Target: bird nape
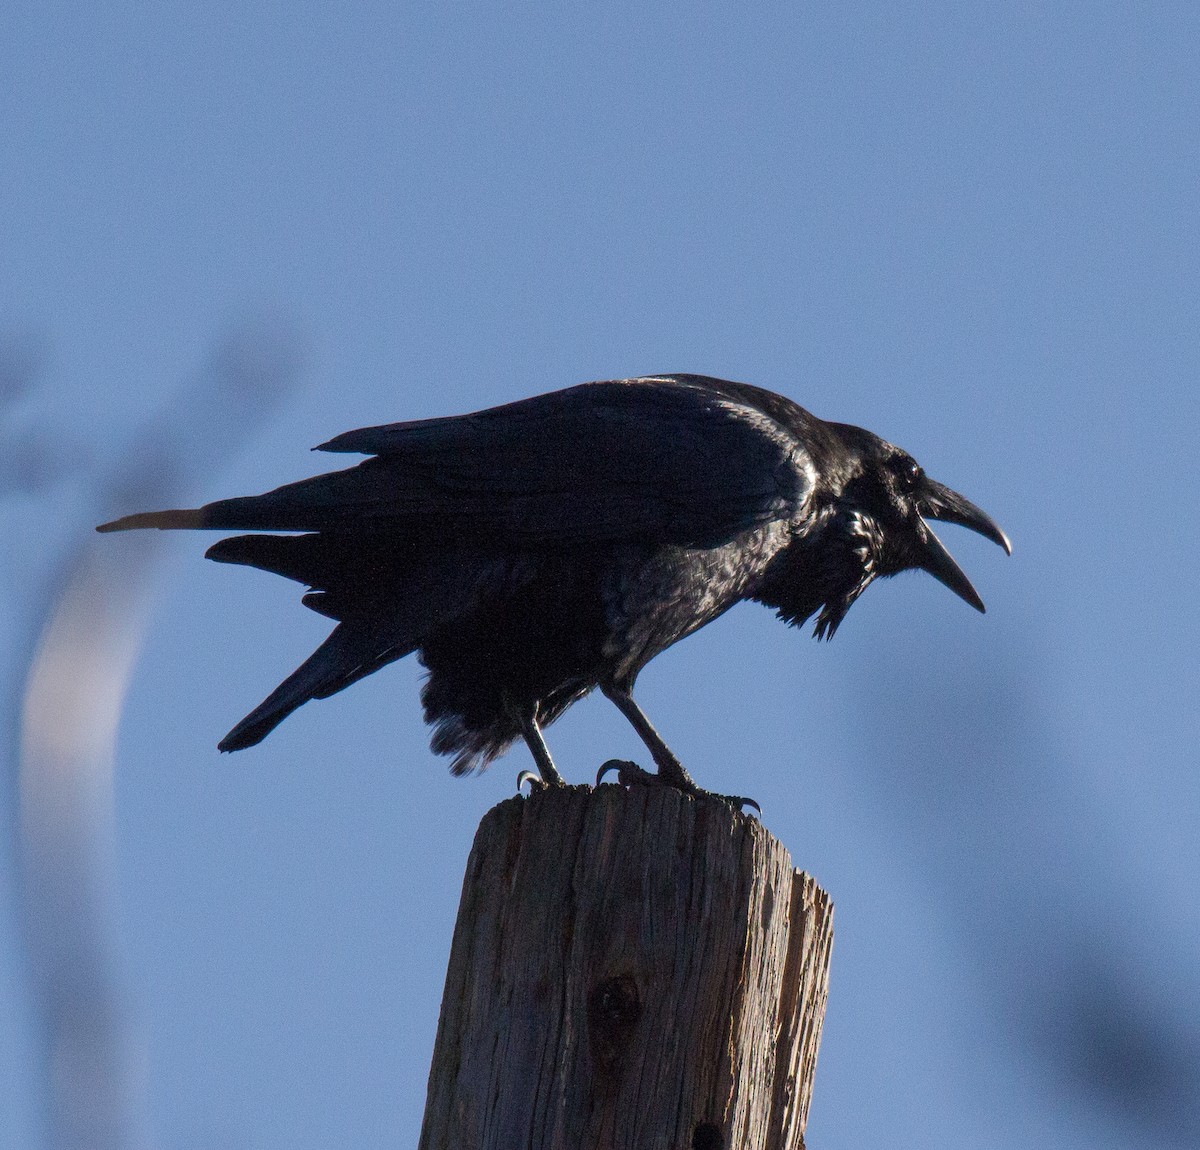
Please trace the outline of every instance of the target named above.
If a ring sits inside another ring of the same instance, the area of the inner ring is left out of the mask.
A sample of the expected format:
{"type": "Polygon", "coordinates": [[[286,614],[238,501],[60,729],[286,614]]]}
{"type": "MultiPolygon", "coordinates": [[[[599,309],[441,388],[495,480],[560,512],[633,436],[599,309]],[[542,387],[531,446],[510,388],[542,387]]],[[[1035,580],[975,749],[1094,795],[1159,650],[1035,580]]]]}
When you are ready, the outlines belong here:
{"type": "Polygon", "coordinates": [[[255,745],[302,703],[325,697],[413,651],[429,672],[421,695],[435,753],[451,755],[453,774],[483,769],[520,737],[527,743],[544,786],[564,785],[540,732],[597,686],[633,725],[657,766],[656,774],[622,763],[620,781],[666,784],[693,795],[704,795],[631,697],[637,674],[653,657],[745,599],[767,604],[791,625],[815,618],[815,636],[830,639],[854,601],[875,579],[909,569],[924,569],[982,613],[982,599],[926,522],[935,519],[968,527],[1012,552],[1007,537],[985,512],[930,477],[903,451],[862,428],[820,420],[784,396],[749,385],[690,374],[589,383],[467,415],[393,424],[346,432],[319,449],[371,456],[356,466],[289,484],[262,495],[217,501],[196,509],[139,513],[102,525],[100,532],[150,527],[290,533],[234,535],[210,547],[208,558],[270,570],[308,586],[303,604],[337,622],[327,640],[218,744],[224,752],[255,745]]]}

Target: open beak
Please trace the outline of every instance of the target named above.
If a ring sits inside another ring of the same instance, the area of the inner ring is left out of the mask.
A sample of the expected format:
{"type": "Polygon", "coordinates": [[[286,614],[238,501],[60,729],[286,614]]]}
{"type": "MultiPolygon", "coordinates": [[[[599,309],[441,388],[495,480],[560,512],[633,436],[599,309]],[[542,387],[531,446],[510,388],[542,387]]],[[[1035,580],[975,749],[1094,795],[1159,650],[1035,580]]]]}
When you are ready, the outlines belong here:
{"type": "Polygon", "coordinates": [[[982,510],[951,489],[925,477],[918,504],[918,509],[923,518],[955,523],[978,533],[998,544],[1011,556],[1012,550],[1011,543],[1000,527],[982,510]]]}
{"type": "Polygon", "coordinates": [[[985,612],[984,603],[965,574],[931,529],[922,522],[924,538],[920,566],[931,574],[981,613],[985,612]]]}
{"type": "MultiPolygon", "coordinates": [[[[1004,532],[987,514],[957,493],[941,484],[926,478],[918,506],[921,517],[959,524],[980,534],[1001,546],[1007,554],[1011,554],[1011,544],[1004,532]]],[[[983,602],[967,577],[928,525],[923,523],[922,567],[981,613],[985,611],[983,602]]]]}

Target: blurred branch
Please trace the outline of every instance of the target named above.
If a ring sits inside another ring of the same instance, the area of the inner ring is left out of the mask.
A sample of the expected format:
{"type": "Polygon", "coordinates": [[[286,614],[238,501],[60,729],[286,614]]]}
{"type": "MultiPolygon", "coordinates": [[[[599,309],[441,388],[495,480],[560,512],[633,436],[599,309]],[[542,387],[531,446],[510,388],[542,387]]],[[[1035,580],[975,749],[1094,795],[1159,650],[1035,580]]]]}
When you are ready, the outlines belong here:
{"type": "MultiPolygon", "coordinates": [[[[20,631],[3,701],[9,710],[6,774],[17,825],[9,824],[19,922],[23,929],[28,973],[42,1031],[47,1144],[57,1150],[113,1150],[145,1144],[142,1052],[134,1036],[130,998],[123,984],[116,922],[113,859],[112,783],[117,724],[148,614],[160,546],[154,535],[126,540],[116,546],[91,534],[96,523],[136,506],[156,506],[182,499],[254,432],[295,381],[301,364],[293,334],[259,325],[237,332],[99,474],[92,474],[69,544],[46,562],[35,587],[18,606],[20,631]]],[[[16,463],[0,472],[0,496],[38,492],[70,476],[83,459],[56,429],[15,444],[0,430],[0,457],[16,463]]],[[[0,413],[37,397],[20,356],[1,355],[0,413]]]]}
{"type": "Polygon", "coordinates": [[[31,407],[37,379],[43,371],[45,355],[40,342],[25,334],[0,338],[0,499],[13,495],[32,495],[48,488],[88,463],[88,453],[81,445],[66,443],[60,431],[43,428],[20,428],[19,421],[23,410],[31,407]]]}
{"type": "Polygon", "coordinates": [[[11,413],[30,392],[41,371],[44,356],[41,343],[29,333],[9,333],[0,339],[0,421],[10,417],[11,413]]]}
{"type": "Polygon", "coordinates": [[[953,645],[946,632],[936,627],[906,633],[904,645],[883,649],[855,685],[866,766],[879,765],[873,783],[957,917],[962,939],[976,956],[996,1019],[1019,1060],[1040,1059],[1056,1099],[1073,1095],[1081,1107],[1122,1123],[1141,1145],[1200,1146],[1200,984],[1193,959],[1164,923],[1152,921],[1134,869],[1122,863],[1117,830],[1089,807],[1085,778],[1046,713],[1046,687],[1037,679],[1035,650],[978,649],[953,645]]]}

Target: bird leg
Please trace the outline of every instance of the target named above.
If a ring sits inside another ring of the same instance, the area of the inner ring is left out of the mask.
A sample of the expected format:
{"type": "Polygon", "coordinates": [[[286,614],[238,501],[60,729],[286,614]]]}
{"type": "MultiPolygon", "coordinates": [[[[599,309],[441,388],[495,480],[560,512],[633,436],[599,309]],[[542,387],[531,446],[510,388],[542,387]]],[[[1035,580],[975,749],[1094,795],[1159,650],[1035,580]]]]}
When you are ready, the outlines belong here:
{"type": "Polygon", "coordinates": [[[530,751],[538,770],[537,775],[527,770],[519,773],[517,781],[518,792],[524,782],[529,781],[532,789],[539,789],[543,787],[561,787],[566,785],[565,780],[556,767],[533,713],[522,716],[521,723],[522,735],[530,751]]]}
{"type": "Polygon", "coordinates": [[[627,761],[611,760],[602,766],[597,777],[598,784],[609,769],[617,770],[619,784],[626,786],[637,784],[670,786],[691,796],[715,798],[738,808],[748,804],[761,814],[761,809],[755,800],[741,796],[726,796],[700,788],[670,749],[628,691],[613,684],[601,684],[601,691],[621,712],[631,724],[650,752],[658,770],[656,774],[647,772],[636,764],[627,761]]]}

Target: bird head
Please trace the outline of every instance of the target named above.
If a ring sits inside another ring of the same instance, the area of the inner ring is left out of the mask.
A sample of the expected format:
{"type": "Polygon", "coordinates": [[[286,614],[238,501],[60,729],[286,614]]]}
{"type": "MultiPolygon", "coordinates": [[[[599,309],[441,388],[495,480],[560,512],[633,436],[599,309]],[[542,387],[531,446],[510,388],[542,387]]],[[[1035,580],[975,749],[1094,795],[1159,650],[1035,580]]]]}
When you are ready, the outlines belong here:
{"type": "Polygon", "coordinates": [[[908,453],[863,429],[848,425],[834,424],[838,436],[850,450],[843,483],[836,499],[837,519],[859,567],[859,579],[838,602],[827,603],[818,624],[818,633],[830,636],[855,598],[874,579],[914,568],[927,571],[977,610],[985,611],[981,597],[926,521],[935,520],[962,525],[990,539],[1011,555],[1011,545],[1006,535],[990,516],[952,489],[930,478],[908,453]]]}

